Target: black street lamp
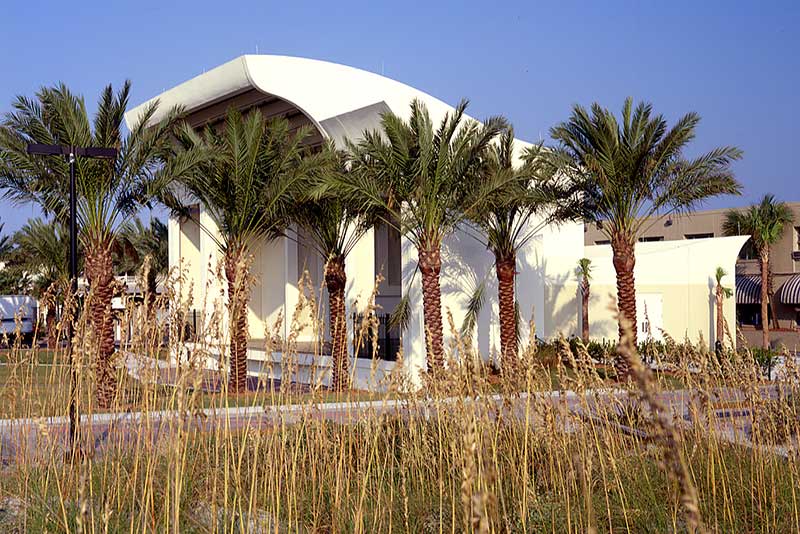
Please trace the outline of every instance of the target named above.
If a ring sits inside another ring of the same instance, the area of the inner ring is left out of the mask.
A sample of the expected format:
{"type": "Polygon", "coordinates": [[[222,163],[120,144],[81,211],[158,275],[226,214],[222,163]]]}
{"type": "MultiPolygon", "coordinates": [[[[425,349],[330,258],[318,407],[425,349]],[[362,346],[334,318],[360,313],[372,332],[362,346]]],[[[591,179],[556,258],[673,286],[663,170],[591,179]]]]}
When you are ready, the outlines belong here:
{"type": "MultiPolygon", "coordinates": [[[[34,144],[28,144],[27,149],[28,154],[49,155],[62,155],[68,158],[70,179],[69,190],[69,203],[70,207],[69,218],[70,249],[69,254],[69,262],[71,286],[71,292],[73,296],[77,295],[78,259],[77,245],[76,184],[75,167],[76,157],[85,157],[99,159],[115,159],[117,155],[117,150],[113,148],[81,147],[62,145],[34,144]]],[[[73,362],[72,345],[73,328],[70,322],[68,334],[69,357],[71,377],[69,415],[69,440],[70,450],[73,455],[76,451],[78,424],[76,394],[77,396],[77,369],[73,362]]]]}

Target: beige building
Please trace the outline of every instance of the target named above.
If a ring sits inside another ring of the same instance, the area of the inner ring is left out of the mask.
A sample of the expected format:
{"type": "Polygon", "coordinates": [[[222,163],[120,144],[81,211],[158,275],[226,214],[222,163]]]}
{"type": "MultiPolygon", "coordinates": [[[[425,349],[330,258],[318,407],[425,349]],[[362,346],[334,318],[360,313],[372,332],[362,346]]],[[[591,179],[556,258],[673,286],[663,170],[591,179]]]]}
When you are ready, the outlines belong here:
{"type": "MultiPolygon", "coordinates": [[[[780,241],[771,249],[771,263],[774,276],[773,290],[779,328],[772,337],[773,341],[791,346],[800,344],[800,255],[800,202],[787,203],[794,214],[794,223],[786,228],[780,241]]],[[[758,262],[750,246],[746,243],[741,249],[736,266],[736,311],[737,323],[750,344],[758,344],[760,326],[762,321],[760,307],[760,272],[758,262]]],[[[646,227],[640,242],[652,242],[699,239],[723,236],[723,225],[727,209],[701,211],[686,215],[676,215],[652,220],[646,227]]],[[[584,227],[584,242],[587,246],[608,244],[608,238],[594,222],[584,227]]]]}

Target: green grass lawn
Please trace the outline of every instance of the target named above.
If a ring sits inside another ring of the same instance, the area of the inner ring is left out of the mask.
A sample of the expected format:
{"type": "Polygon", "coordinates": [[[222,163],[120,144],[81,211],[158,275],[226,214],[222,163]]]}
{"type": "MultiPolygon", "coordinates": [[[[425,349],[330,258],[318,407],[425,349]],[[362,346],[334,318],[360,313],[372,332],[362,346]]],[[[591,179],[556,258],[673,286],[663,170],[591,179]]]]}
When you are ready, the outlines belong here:
{"type": "MultiPolygon", "coordinates": [[[[70,379],[69,366],[64,363],[65,351],[21,350],[12,356],[7,350],[0,352],[0,394],[2,398],[0,405],[0,418],[65,415],[67,411],[70,379]]],[[[398,396],[362,391],[353,391],[338,393],[322,390],[310,392],[285,392],[264,390],[259,392],[240,394],[228,394],[199,392],[195,398],[196,408],[285,405],[290,404],[350,402],[379,400],[398,396]]],[[[166,385],[144,386],[127,375],[123,370],[119,372],[119,384],[122,397],[119,409],[132,411],[177,409],[180,402],[187,403],[191,393],[187,389],[180,400],[178,388],[166,385]]],[[[573,370],[565,369],[561,374],[551,367],[546,380],[537,380],[536,389],[544,390],[551,389],[556,390],[573,388],[576,376],[573,370]]],[[[663,389],[681,389],[687,385],[678,378],[668,374],[656,374],[663,389]]],[[[499,384],[490,378],[476,393],[490,394],[502,392],[499,384]]],[[[610,379],[601,381],[604,386],[613,387],[617,384],[610,379]]],[[[90,399],[88,392],[82,395],[87,406],[90,399]]]]}
{"type": "MultiPolygon", "coordinates": [[[[70,375],[68,365],[36,364],[26,362],[16,365],[0,365],[0,419],[10,418],[67,415],[70,375]]],[[[336,393],[322,390],[313,392],[285,392],[266,390],[252,393],[223,395],[219,393],[198,392],[196,399],[196,408],[284,405],[289,404],[369,401],[385,398],[384,394],[361,391],[352,391],[344,393],[336,393]]],[[[120,410],[133,411],[146,410],[150,411],[175,409],[179,408],[178,388],[165,385],[147,387],[120,372],[120,389],[123,400],[120,404],[120,410]]],[[[182,398],[185,404],[191,396],[191,391],[185,390],[182,398]]],[[[84,403],[89,404],[89,396],[85,393],[84,403]]]]}
{"type": "Polygon", "coordinates": [[[11,363],[14,357],[22,361],[26,361],[44,364],[53,364],[57,359],[59,363],[65,363],[67,355],[66,349],[53,350],[41,348],[27,349],[23,348],[14,351],[7,349],[0,349],[0,363],[11,363]]]}

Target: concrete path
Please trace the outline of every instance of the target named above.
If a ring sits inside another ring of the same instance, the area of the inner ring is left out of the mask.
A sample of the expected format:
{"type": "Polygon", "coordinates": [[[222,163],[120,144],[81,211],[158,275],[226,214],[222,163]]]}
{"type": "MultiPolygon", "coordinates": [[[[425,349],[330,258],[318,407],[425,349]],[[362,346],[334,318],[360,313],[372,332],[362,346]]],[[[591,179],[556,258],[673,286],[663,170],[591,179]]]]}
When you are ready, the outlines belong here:
{"type": "MultiPolygon", "coordinates": [[[[242,407],[219,409],[210,408],[191,414],[172,411],[93,414],[81,416],[81,432],[87,446],[97,454],[139,446],[143,443],[159,444],[179,432],[207,432],[222,424],[234,432],[250,429],[267,429],[293,424],[306,417],[349,425],[366,417],[388,416],[432,418],[440,411],[452,409],[461,403],[476,404],[473,399],[449,398],[436,401],[430,399],[413,402],[394,400],[242,407]]],[[[529,418],[533,428],[545,424],[540,415],[543,410],[537,408],[553,409],[557,425],[568,433],[599,410],[607,410],[611,406],[634,401],[625,390],[591,390],[582,396],[570,391],[521,394],[512,398],[496,395],[487,398],[488,404],[497,406],[489,416],[500,415],[521,419],[529,418]]],[[[47,459],[63,456],[67,443],[68,421],[64,416],[47,418],[0,420],[0,461],[7,464],[26,459],[47,459]]],[[[739,443],[747,436],[750,415],[743,392],[731,389],[718,389],[712,405],[713,422],[702,420],[703,425],[713,424],[723,438],[739,443]]],[[[691,409],[694,401],[690,390],[678,390],[660,393],[661,399],[687,428],[695,423],[696,411],[691,409]]],[[[760,395],[776,398],[779,392],[774,386],[764,386],[760,395]]]]}

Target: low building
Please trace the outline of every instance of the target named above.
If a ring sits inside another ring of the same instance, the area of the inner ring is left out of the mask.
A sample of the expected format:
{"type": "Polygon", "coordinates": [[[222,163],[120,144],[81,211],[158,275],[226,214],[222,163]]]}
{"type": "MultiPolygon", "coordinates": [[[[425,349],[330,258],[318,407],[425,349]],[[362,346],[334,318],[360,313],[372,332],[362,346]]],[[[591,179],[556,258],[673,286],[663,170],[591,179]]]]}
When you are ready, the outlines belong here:
{"type": "MultiPolygon", "coordinates": [[[[788,205],[794,215],[794,223],[786,228],[780,240],[770,251],[770,261],[774,278],[773,285],[775,307],[778,325],[772,337],[776,344],[784,343],[788,347],[800,345],[800,313],[800,202],[789,202],[788,205]]],[[[735,266],[736,280],[736,322],[748,342],[753,345],[760,345],[761,311],[761,286],[759,262],[751,247],[746,244],[741,249],[735,266]]],[[[716,209],[655,219],[646,224],[640,242],[647,243],[716,238],[724,235],[723,226],[727,209],[716,209]]],[[[608,245],[607,238],[598,225],[593,223],[585,225],[584,242],[587,246],[608,245]]]]}

